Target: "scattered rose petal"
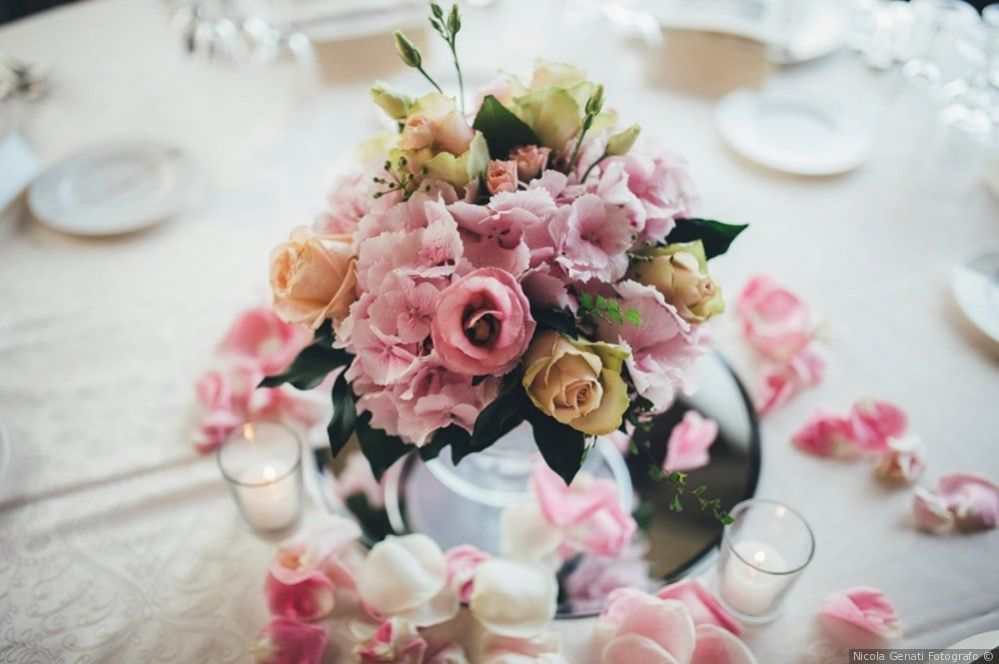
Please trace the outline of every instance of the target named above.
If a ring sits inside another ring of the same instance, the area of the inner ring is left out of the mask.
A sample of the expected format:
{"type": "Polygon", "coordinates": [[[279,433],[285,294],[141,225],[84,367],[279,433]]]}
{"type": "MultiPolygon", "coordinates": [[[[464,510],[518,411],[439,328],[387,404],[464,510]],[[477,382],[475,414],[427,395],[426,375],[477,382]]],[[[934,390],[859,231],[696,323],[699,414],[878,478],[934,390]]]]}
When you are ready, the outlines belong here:
{"type": "Polygon", "coordinates": [[[913,515],[916,526],[920,529],[930,533],[939,534],[950,530],[954,524],[954,518],[949,509],[947,503],[943,498],[920,487],[916,487],[913,499],[913,515]]]}
{"type": "Polygon", "coordinates": [[[860,453],[858,447],[853,439],[852,427],[849,419],[842,417],[830,410],[823,408],[818,408],[812,415],[802,428],[793,435],[792,442],[801,450],[814,455],[829,457],[851,458],[855,457],[860,453]]]}
{"type": "Polygon", "coordinates": [[[666,473],[677,471],[690,471],[707,465],[710,459],[708,450],[718,436],[718,423],[709,418],[705,418],[695,410],[688,410],[680,423],[673,427],[667,445],[667,452],[663,468],[666,473]]]}
{"type": "Polygon", "coordinates": [[[922,459],[924,450],[921,440],[914,436],[904,436],[899,438],[889,438],[886,450],[876,464],[875,471],[878,476],[886,479],[910,483],[919,478],[925,470],[925,464],[922,459]]]}
{"type": "Polygon", "coordinates": [[[234,365],[243,369],[258,371],[265,375],[277,373],[286,368],[301,349],[310,341],[311,333],[303,326],[286,323],[269,307],[261,307],[245,311],[239,315],[219,346],[219,354],[234,365]]]}
{"type": "MultiPolygon", "coordinates": [[[[393,618],[383,621],[372,634],[364,638],[355,649],[354,653],[361,663],[421,664],[428,646],[426,641],[409,621],[401,618],[393,618]]],[[[364,630],[358,629],[356,624],[352,626],[356,635],[361,636],[364,630]]]]}
{"type": "Polygon", "coordinates": [[[818,342],[810,344],[798,354],[781,364],[775,365],[765,372],[756,400],[756,411],[762,415],[772,412],[782,406],[805,389],[815,386],[823,379],[826,369],[825,353],[818,342]]]}
{"type": "Polygon", "coordinates": [[[756,660],[749,648],[731,632],[712,624],[701,624],[696,627],[696,646],[689,664],[755,664],[756,660]]]}
{"type": "Polygon", "coordinates": [[[888,439],[901,437],[906,431],[908,423],[905,413],[898,407],[887,402],[872,400],[864,400],[856,403],[851,410],[850,418],[853,430],[853,436],[860,446],[869,452],[878,453],[885,452],[888,448],[888,439]]]}
{"type": "Polygon", "coordinates": [[[292,570],[276,565],[270,569],[265,584],[265,593],[270,610],[272,614],[300,621],[310,622],[324,618],[333,610],[335,585],[320,571],[304,571],[292,570]]]}
{"type": "Polygon", "coordinates": [[[737,316],[741,319],[743,332],[750,344],[765,357],[777,361],[786,361],[801,352],[813,339],[815,331],[812,315],[806,303],[800,298],[768,277],[760,275],[752,278],[736,299],[735,308],[737,316]]]}
{"type": "Polygon", "coordinates": [[[482,664],[568,664],[567,660],[561,655],[561,640],[557,634],[546,633],[528,639],[503,636],[487,633],[483,636],[480,646],[482,664]]]}
{"type": "Polygon", "coordinates": [[[389,536],[374,546],[361,566],[357,578],[358,593],[369,608],[381,615],[405,618],[419,627],[440,623],[454,616],[459,610],[458,596],[446,584],[446,560],[439,546],[430,538],[420,533],[401,536],[389,536]]]}
{"type": "Polygon", "coordinates": [[[479,565],[473,578],[473,589],[469,605],[474,618],[487,629],[503,636],[527,638],[540,634],[554,617],[557,605],[558,586],[554,574],[539,566],[515,561],[493,558],[479,565]]]}
{"type": "Polygon", "coordinates": [[[624,588],[613,591],[609,596],[599,619],[597,629],[607,643],[604,652],[605,662],[619,663],[641,661],[670,661],[649,644],[635,639],[626,639],[623,644],[613,645],[615,641],[626,635],[643,637],[678,662],[689,662],[695,646],[695,627],[689,611],[683,603],[672,599],[665,600],[638,590],[624,588]],[[630,652],[648,652],[650,659],[620,659],[630,652]]]}
{"type": "Polygon", "coordinates": [[[711,592],[699,581],[694,579],[680,581],[662,588],[655,594],[662,599],[671,599],[680,601],[688,608],[695,626],[706,625],[713,625],[723,628],[736,635],[742,634],[742,627],[738,620],[733,616],[722,606],[711,592]]]}
{"type": "Polygon", "coordinates": [[[319,627],[303,623],[284,617],[274,617],[262,631],[251,647],[251,653],[256,664],[320,664],[325,652],[328,638],[325,630],[319,627]]]}
{"type": "Polygon", "coordinates": [[[640,662],[644,664],[682,664],[665,649],[654,640],[635,634],[624,634],[607,642],[602,652],[601,660],[602,664],[634,664],[640,662]]]}
{"type": "Polygon", "coordinates": [[[894,608],[881,591],[870,587],[856,587],[834,593],[826,598],[819,608],[819,618],[825,628],[835,637],[846,645],[861,644],[871,635],[881,638],[895,637],[901,635],[901,626],[894,608]]]}
{"type": "Polygon", "coordinates": [[[937,493],[946,503],[959,529],[966,531],[989,530],[997,527],[999,523],[999,486],[984,477],[966,473],[956,473],[943,476],[939,479],[937,493]]]}
{"type": "Polygon", "coordinates": [[[472,594],[474,574],[479,565],[492,557],[488,554],[471,545],[461,545],[450,549],[445,554],[447,569],[447,582],[458,595],[461,602],[468,603],[472,594]]]}
{"type": "Polygon", "coordinates": [[[513,559],[544,564],[556,568],[560,563],[556,552],[563,538],[562,532],[548,521],[535,501],[524,501],[506,506],[500,517],[500,541],[503,554],[513,559]]]}

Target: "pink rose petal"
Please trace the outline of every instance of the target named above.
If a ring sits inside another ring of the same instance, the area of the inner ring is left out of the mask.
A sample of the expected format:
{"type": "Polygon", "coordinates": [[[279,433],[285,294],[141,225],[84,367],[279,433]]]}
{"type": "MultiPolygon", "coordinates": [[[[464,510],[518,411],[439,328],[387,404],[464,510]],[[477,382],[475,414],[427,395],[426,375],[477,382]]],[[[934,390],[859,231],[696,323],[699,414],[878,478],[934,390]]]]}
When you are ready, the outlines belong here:
{"type": "Polygon", "coordinates": [[[908,424],[906,415],[900,408],[887,402],[872,400],[865,400],[856,403],[851,410],[850,418],[853,430],[853,436],[860,446],[869,452],[880,453],[887,451],[889,439],[900,437],[905,434],[908,424]]]}
{"type": "Polygon", "coordinates": [[[939,479],[937,493],[947,504],[959,529],[967,531],[986,530],[996,528],[999,523],[999,487],[988,479],[977,475],[965,473],[955,473],[943,476],[939,479]]]}
{"type": "Polygon", "coordinates": [[[656,594],[659,598],[677,600],[681,602],[687,607],[696,626],[707,625],[713,625],[723,628],[736,635],[741,635],[742,627],[738,620],[728,612],[702,583],[695,579],[680,581],[662,588],[656,594]]]}
{"type": "Polygon", "coordinates": [[[913,516],[916,526],[920,529],[930,533],[939,534],[950,530],[954,525],[954,518],[945,500],[939,496],[920,487],[916,487],[913,497],[913,516]]]}
{"type": "MultiPolygon", "coordinates": [[[[679,662],[688,662],[694,649],[695,641],[694,623],[689,612],[684,604],[675,600],[664,600],[640,591],[628,588],[614,590],[609,596],[598,622],[598,628],[608,639],[608,645],[623,634],[643,637],[653,642],[679,662]]],[[[631,646],[638,646],[637,642],[631,641],[631,646]]]]}
{"type": "Polygon", "coordinates": [[[848,458],[854,458],[859,454],[860,450],[853,438],[853,432],[851,421],[826,408],[818,408],[809,419],[792,437],[792,441],[796,447],[805,452],[818,456],[848,458]]]}
{"type": "Polygon", "coordinates": [[[654,640],[635,634],[624,634],[608,642],[602,652],[601,660],[602,664],[682,664],[654,640]]]}
{"type": "Polygon", "coordinates": [[[731,632],[712,624],[701,624],[696,629],[696,646],[689,664],[756,664],[756,660],[749,648],[731,632]]]}
{"type": "Polygon", "coordinates": [[[911,483],[918,479],[925,470],[925,464],[923,460],[923,447],[921,441],[913,436],[907,436],[900,438],[892,438],[888,440],[887,448],[875,466],[875,471],[878,476],[891,480],[911,483]]]}
{"type": "Polygon", "coordinates": [[[284,617],[274,617],[262,631],[250,649],[256,664],[320,664],[324,656],[328,639],[326,631],[319,627],[303,623],[284,617]]]}
{"type": "Polygon", "coordinates": [[[334,607],[334,595],[335,587],[332,581],[321,572],[313,570],[302,571],[289,569],[275,565],[270,569],[265,585],[265,592],[268,605],[272,614],[285,617],[293,620],[309,622],[321,619],[329,615],[334,607]]]}
{"type": "Polygon", "coordinates": [[[737,316],[741,319],[743,332],[750,344],[765,357],[779,362],[787,360],[797,355],[811,342],[815,335],[815,328],[809,308],[803,300],[768,277],[760,275],[750,280],[736,299],[735,308],[737,316]]]}
{"type": "Polygon", "coordinates": [[[697,411],[689,410],[684,416],[681,422],[674,426],[668,441],[667,452],[663,468],[665,472],[682,471],[690,471],[707,465],[710,460],[708,450],[718,436],[718,424],[713,420],[702,416],[697,411]]]}
{"type": "Polygon", "coordinates": [[[761,386],[756,399],[756,411],[763,415],[778,409],[804,390],[816,385],[823,379],[826,369],[825,353],[817,342],[813,342],[802,351],[785,362],[773,366],[764,373],[761,386]]]}
{"type": "Polygon", "coordinates": [[[448,583],[458,594],[461,602],[468,603],[474,588],[473,582],[475,573],[479,565],[492,557],[488,554],[471,545],[460,545],[450,549],[444,554],[447,566],[447,577],[448,583]]]}
{"type": "Polygon", "coordinates": [[[872,635],[883,639],[901,635],[901,626],[894,608],[881,591],[870,587],[856,587],[834,593],[826,598],[819,608],[818,614],[821,622],[828,632],[846,645],[862,644],[872,635]]]}

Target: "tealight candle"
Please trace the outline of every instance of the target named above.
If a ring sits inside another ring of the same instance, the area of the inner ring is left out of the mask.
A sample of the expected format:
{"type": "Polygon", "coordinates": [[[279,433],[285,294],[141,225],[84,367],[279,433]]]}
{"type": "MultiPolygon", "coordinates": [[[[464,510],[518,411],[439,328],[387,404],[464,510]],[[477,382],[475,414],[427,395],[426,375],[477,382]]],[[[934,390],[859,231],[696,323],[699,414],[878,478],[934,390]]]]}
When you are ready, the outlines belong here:
{"type": "Polygon", "coordinates": [[[223,475],[229,483],[235,500],[245,521],[256,531],[264,533],[278,533],[290,529],[298,520],[302,505],[301,450],[297,436],[288,428],[272,422],[250,422],[237,429],[219,449],[218,462],[223,475]]]}
{"type": "Polygon", "coordinates": [[[802,517],[788,506],[770,500],[752,500],[741,503],[732,510],[733,523],[725,528],[720,559],[718,565],[718,589],[721,600],[739,617],[748,622],[764,622],[773,618],[778,612],[785,597],[813,555],[814,541],[811,531],[802,517]]]}

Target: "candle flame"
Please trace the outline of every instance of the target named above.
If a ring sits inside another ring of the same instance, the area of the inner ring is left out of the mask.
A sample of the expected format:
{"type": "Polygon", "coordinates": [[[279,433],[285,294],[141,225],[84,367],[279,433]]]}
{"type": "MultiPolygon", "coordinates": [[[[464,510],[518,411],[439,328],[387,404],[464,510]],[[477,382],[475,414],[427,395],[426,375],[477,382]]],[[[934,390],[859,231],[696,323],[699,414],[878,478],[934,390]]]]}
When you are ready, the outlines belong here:
{"type": "Polygon", "coordinates": [[[779,518],[784,518],[787,513],[787,507],[783,505],[780,505],[775,508],[775,515],[779,518]]]}
{"type": "Polygon", "coordinates": [[[243,435],[245,439],[250,440],[254,440],[255,436],[255,432],[252,424],[246,423],[243,427],[243,435]]]}
{"type": "Polygon", "coordinates": [[[763,563],[766,559],[766,553],[763,551],[756,551],[753,557],[755,563],[759,564],[763,563]]]}
{"type": "Polygon", "coordinates": [[[273,466],[267,465],[262,469],[262,473],[264,480],[269,482],[274,480],[276,476],[276,472],[273,466]]]}

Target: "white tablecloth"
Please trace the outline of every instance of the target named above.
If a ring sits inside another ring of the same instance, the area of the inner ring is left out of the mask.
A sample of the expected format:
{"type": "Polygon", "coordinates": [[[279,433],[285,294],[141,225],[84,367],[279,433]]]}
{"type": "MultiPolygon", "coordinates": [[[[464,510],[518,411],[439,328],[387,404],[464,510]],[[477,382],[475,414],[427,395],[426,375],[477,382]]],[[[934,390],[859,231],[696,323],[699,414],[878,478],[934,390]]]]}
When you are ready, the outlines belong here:
{"type": "MultiPolygon", "coordinates": [[[[260,586],[273,545],[252,538],[239,521],[212,458],[198,458],[190,447],[194,379],[211,363],[213,346],[237,311],[264,300],[266,251],[294,225],[308,222],[323,203],[323,191],[354,145],[377,127],[361,81],[319,88],[287,66],[224,67],[186,58],[159,2],[94,0],[0,27],[0,49],[50,68],[51,94],[27,110],[22,128],[46,165],[93,143],[121,137],[157,137],[177,142],[195,155],[213,181],[212,193],[196,211],[140,234],[109,240],[84,240],[57,234],[28,219],[5,220],[0,230],[0,416],[13,438],[13,461],[0,487],[0,662],[245,661],[248,641],[267,620],[260,586]]],[[[839,662],[846,658],[816,636],[813,611],[827,593],[851,585],[879,585],[896,604],[907,632],[899,645],[937,648],[999,625],[999,533],[933,537],[916,532],[909,523],[909,492],[876,484],[868,466],[808,458],[791,447],[788,436],[818,404],[845,409],[859,396],[874,395],[902,404],[928,445],[929,479],[950,471],[976,471],[999,479],[999,352],[968,326],[948,295],[950,267],[970,250],[999,241],[999,204],[979,187],[948,213],[903,183],[918,160],[902,160],[890,139],[865,167],[841,177],[809,179],[784,176],[750,165],[727,150],[713,130],[711,101],[644,85],[636,59],[599,28],[547,31],[540,19],[555,12],[500,3],[488,10],[467,11],[464,47],[468,72],[525,68],[536,54],[573,58],[606,82],[609,103],[686,156],[702,191],[705,215],[754,225],[715,269],[732,294],[753,273],[766,272],[790,284],[823,313],[829,324],[831,367],[826,382],[765,421],[761,495],[787,500],[806,514],[817,532],[818,552],[780,620],[745,637],[761,662],[839,662]]],[[[781,83],[829,93],[871,109],[882,107],[890,80],[867,73],[848,53],[781,74],[781,83]]],[[[559,624],[574,662],[589,662],[591,620],[559,624]]],[[[729,320],[718,329],[725,351],[752,377],[751,360],[729,320]]]]}

